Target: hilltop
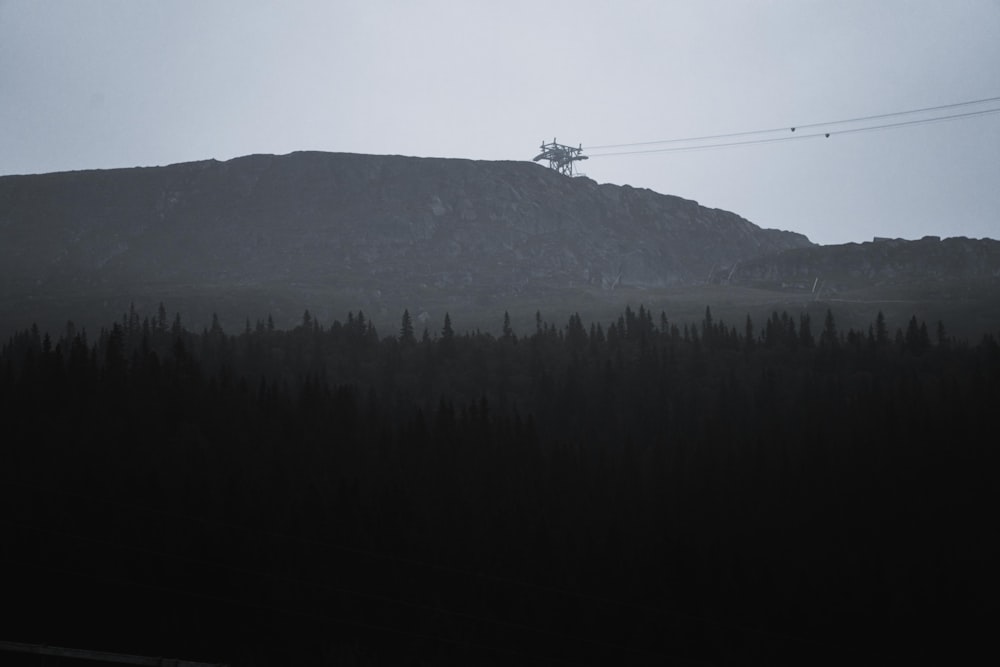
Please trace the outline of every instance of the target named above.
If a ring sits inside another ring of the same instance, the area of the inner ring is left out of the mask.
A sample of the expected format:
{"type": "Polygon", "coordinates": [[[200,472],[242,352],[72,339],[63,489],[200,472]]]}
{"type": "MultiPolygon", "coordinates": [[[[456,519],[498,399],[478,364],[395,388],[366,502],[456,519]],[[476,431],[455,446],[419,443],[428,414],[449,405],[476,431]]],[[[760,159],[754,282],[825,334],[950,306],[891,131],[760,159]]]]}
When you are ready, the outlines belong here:
{"type": "Polygon", "coordinates": [[[501,312],[521,301],[544,302],[556,294],[679,287],[705,283],[714,269],[788,249],[811,246],[804,235],[761,228],[735,214],[648,190],[568,178],[532,163],[302,152],[282,156],[254,155],[221,162],[212,160],[159,167],[71,172],[0,178],[0,258],[6,275],[0,294],[6,313],[21,324],[55,310],[62,319],[98,309],[113,317],[133,301],[151,313],[159,300],[202,321],[215,310],[232,322],[272,312],[280,322],[295,322],[305,307],[322,317],[339,317],[355,307],[395,321],[404,308],[439,319],[445,310],[479,306],[501,312]]]}
{"type": "Polygon", "coordinates": [[[251,155],[222,162],[210,160],[164,166],[0,177],[0,320],[6,332],[33,324],[56,330],[69,321],[94,328],[120,316],[133,304],[140,313],[153,315],[161,302],[195,328],[209,325],[215,313],[229,331],[270,315],[280,329],[296,325],[306,309],[324,323],[361,309],[383,332],[397,331],[403,310],[411,312],[417,330],[439,331],[446,312],[460,329],[498,329],[507,310],[517,330],[533,329],[536,310],[558,322],[577,312],[587,320],[609,319],[627,305],[667,311],[674,319],[698,320],[707,304],[732,323],[749,314],[760,321],[776,310],[803,310],[820,318],[832,307],[846,326],[866,326],[881,309],[894,318],[944,319],[972,338],[1000,327],[1000,243],[986,239],[902,239],[819,247],[799,233],[764,228],[736,214],[649,190],[567,177],[533,163],[312,152],[284,155],[251,155]]]}

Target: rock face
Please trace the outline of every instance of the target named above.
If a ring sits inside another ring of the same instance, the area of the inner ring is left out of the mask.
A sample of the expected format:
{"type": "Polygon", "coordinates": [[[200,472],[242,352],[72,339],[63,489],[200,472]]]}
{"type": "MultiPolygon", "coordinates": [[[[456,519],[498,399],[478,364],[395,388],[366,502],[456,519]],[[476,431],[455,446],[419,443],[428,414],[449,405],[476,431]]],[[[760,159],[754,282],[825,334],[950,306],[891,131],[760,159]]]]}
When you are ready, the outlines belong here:
{"type": "Polygon", "coordinates": [[[208,161],[153,168],[76,172],[0,178],[0,235],[8,289],[72,281],[85,283],[130,280],[157,283],[312,281],[378,282],[388,288],[418,281],[443,286],[488,285],[498,290],[522,290],[536,282],[611,286],[616,282],[653,286],[705,281],[713,267],[810,243],[802,234],[764,230],[732,213],[700,207],[697,203],[644,190],[567,178],[533,164],[308,152],[281,156],[255,155],[224,162],[208,161]]]}
{"type": "Polygon", "coordinates": [[[701,207],[695,202],[627,186],[600,185],[586,178],[571,179],[529,162],[498,162],[303,152],[283,156],[253,155],[224,162],[206,161],[158,167],[0,177],[0,260],[4,268],[0,297],[7,302],[91,294],[183,294],[185,290],[257,290],[262,294],[272,289],[351,290],[403,298],[417,288],[513,297],[553,288],[578,287],[612,289],[621,286],[657,287],[707,282],[713,270],[787,249],[811,246],[801,234],[762,229],[733,213],[701,207]]]}
{"type": "Polygon", "coordinates": [[[965,287],[1000,287],[1000,242],[989,239],[947,238],[929,237],[918,240],[880,239],[867,243],[792,249],[773,256],[755,258],[741,262],[728,272],[716,271],[716,279],[734,284],[760,287],[807,288],[822,280],[827,291],[843,291],[864,288],[920,286],[926,289],[959,285],[965,287]]]}

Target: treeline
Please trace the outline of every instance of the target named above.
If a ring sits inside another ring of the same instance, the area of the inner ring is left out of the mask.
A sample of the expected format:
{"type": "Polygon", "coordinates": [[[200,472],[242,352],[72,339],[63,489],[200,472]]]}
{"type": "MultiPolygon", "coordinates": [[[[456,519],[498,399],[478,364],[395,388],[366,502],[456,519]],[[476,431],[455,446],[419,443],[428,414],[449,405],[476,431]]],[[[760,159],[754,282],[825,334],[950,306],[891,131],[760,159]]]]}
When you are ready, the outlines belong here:
{"type": "Polygon", "coordinates": [[[0,351],[3,566],[10,574],[8,606],[20,610],[10,639],[241,664],[616,664],[810,662],[963,654],[986,642],[992,577],[996,410],[1000,402],[1000,347],[991,335],[974,345],[950,339],[942,323],[929,328],[914,318],[893,332],[881,314],[867,331],[839,331],[831,313],[819,324],[783,313],[733,326],[714,319],[708,308],[700,324],[675,323],[640,306],[605,327],[573,317],[561,327],[537,318],[533,333],[513,332],[505,316],[501,335],[455,331],[447,315],[439,330],[418,332],[407,312],[394,335],[380,336],[361,312],[326,327],[305,313],[301,325],[287,332],[259,320],[234,336],[217,325],[192,333],[162,308],[151,318],[132,312],[92,337],[71,327],[54,335],[33,329],[13,336],[0,351]]]}

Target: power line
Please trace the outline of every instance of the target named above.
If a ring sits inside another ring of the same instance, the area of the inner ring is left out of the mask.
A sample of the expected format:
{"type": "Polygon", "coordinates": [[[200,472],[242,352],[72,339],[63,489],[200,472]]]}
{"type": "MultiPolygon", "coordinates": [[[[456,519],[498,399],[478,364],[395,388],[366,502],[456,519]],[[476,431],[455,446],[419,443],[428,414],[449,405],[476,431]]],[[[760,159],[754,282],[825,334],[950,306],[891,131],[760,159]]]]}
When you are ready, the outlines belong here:
{"type": "Polygon", "coordinates": [[[592,158],[615,156],[656,153],[687,152],[761,144],[775,143],[787,141],[798,141],[823,137],[824,133],[796,135],[793,136],[730,142],[692,146],[624,151],[619,151],[595,154],[588,156],[592,158]]]}
{"type": "Polygon", "coordinates": [[[915,125],[926,124],[970,117],[982,116],[1000,112],[1000,108],[994,108],[971,112],[934,117],[926,119],[919,119],[858,128],[850,128],[842,130],[837,130],[834,134],[850,134],[882,129],[892,128],[915,125]]]}
{"type": "MultiPolygon", "coordinates": [[[[834,135],[853,134],[857,133],[933,123],[1000,113],[1000,108],[992,108],[978,111],[882,124],[824,132],[817,132],[809,134],[795,134],[791,136],[774,137],[739,141],[723,142],[689,146],[619,151],[591,154],[589,158],[654,153],[684,152],[725,148],[821,138],[828,138],[834,135]]],[[[775,130],[757,131],[727,136],[743,136],[776,131],[775,130]]],[[[818,124],[798,127],[818,127],[831,124],[818,124]]],[[[697,141],[694,139],[670,141],[679,143],[685,141],[697,141]]],[[[652,143],[667,143],[665,142],[648,142],[652,143]]],[[[788,131],[789,127],[782,130],[788,131]]]]}
{"type": "Polygon", "coordinates": [[[1000,101],[1000,96],[968,101],[889,113],[864,116],[825,122],[784,126],[776,128],[682,138],[615,144],[598,145],[585,147],[588,151],[663,144],[684,143],[715,140],[774,133],[797,129],[810,129],[833,126],[865,121],[882,119],[961,107],[1000,101]]]}
{"type": "Polygon", "coordinates": [[[1000,101],[1000,97],[992,97],[969,101],[905,111],[859,117],[837,121],[799,125],[794,127],[803,128],[811,128],[852,123],[870,120],[875,120],[918,113],[948,109],[1000,101]]]}

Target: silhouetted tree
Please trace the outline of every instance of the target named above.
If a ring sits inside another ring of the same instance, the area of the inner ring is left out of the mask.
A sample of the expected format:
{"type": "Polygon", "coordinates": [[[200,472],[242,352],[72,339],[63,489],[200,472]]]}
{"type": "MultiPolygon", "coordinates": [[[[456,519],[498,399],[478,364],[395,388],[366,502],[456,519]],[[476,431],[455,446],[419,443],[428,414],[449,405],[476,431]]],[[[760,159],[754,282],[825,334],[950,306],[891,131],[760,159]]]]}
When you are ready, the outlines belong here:
{"type": "Polygon", "coordinates": [[[832,311],[828,309],[824,321],[824,328],[820,338],[820,344],[825,348],[831,349],[839,346],[839,340],[835,320],[832,311]]]}
{"type": "Polygon", "coordinates": [[[400,343],[408,346],[413,346],[416,342],[412,321],[407,308],[402,315],[400,333],[400,343]]]}
{"type": "Polygon", "coordinates": [[[455,335],[452,326],[450,315],[446,312],[444,319],[441,335],[439,343],[444,354],[451,355],[455,350],[455,335]]]}
{"type": "Polygon", "coordinates": [[[886,347],[889,343],[889,335],[884,316],[881,310],[877,314],[875,325],[875,344],[879,347],[886,347]]]}

